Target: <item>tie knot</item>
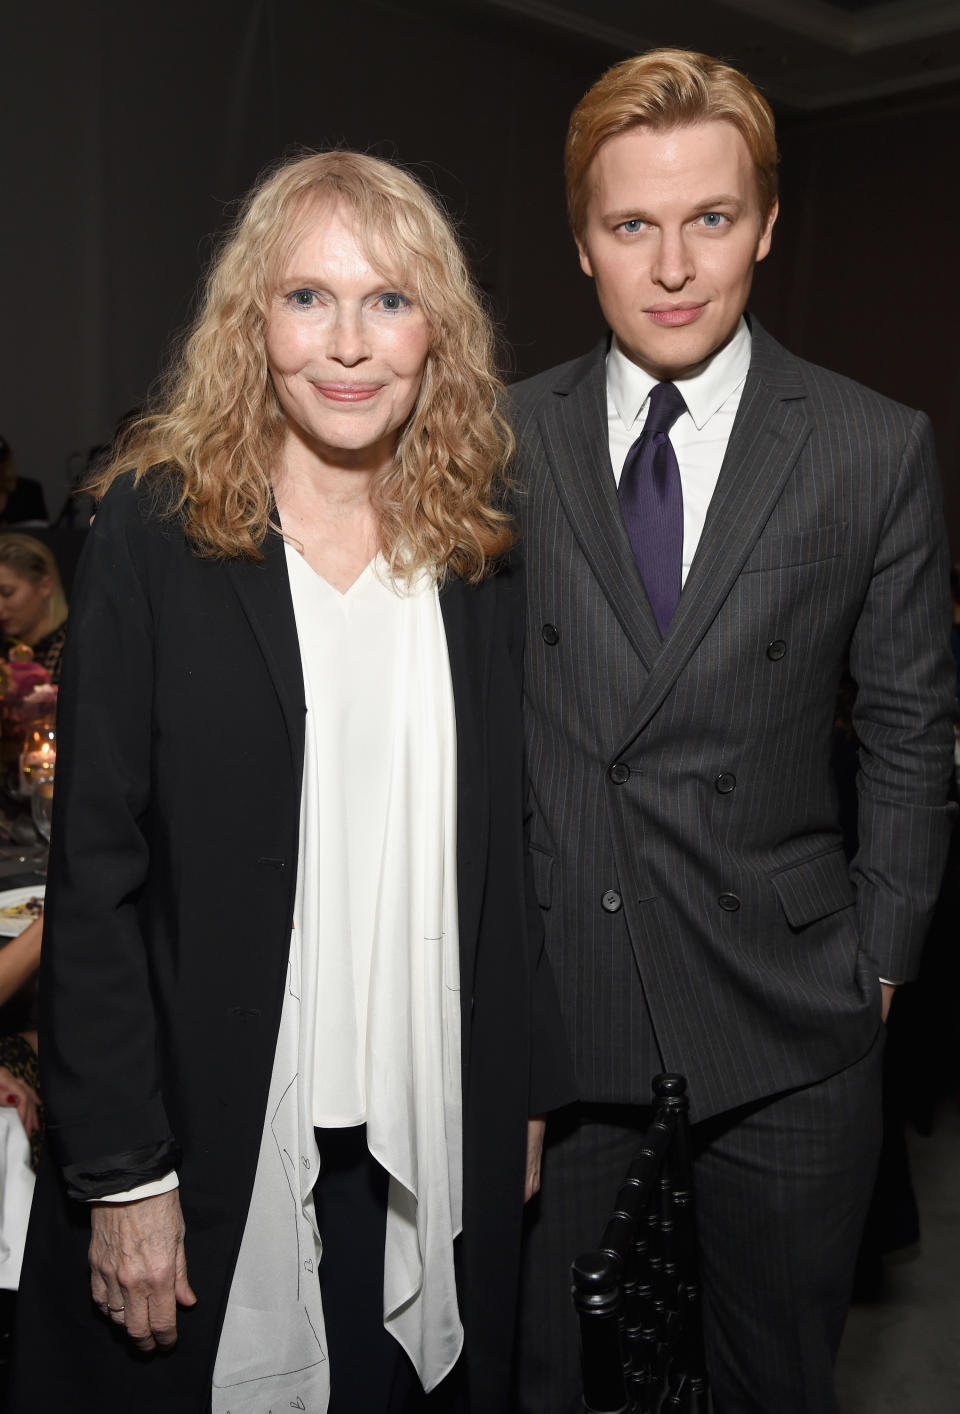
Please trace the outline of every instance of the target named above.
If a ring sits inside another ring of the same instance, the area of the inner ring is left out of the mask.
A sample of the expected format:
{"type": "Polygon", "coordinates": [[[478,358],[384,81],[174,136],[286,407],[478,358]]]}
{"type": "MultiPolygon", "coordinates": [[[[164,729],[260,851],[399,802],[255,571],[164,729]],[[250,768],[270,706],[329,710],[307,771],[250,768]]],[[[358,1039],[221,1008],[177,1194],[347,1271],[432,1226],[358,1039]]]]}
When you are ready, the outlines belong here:
{"type": "Polygon", "coordinates": [[[673,425],[686,410],[686,405],[682,395],[673,382],[660,382],[654,386],[649,396],[649,408],[646,422],[643,429],[645,434],[651,437],[661,434],[665,435],[669,433],[673,425]]]}

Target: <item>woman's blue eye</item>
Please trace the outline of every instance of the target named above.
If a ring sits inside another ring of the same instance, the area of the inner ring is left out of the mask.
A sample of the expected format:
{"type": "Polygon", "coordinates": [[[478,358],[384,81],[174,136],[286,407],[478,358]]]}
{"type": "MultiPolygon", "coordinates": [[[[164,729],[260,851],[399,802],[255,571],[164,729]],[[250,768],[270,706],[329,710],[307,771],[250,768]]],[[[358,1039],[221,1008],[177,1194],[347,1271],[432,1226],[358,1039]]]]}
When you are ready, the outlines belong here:
{"type": "Polygon", "coordinates": [[[380,302],[382,307],[389,312],[396,312],[408,306],[409,302],[406,297],[397,292],[389,292],[380,295],[380,302]]]}
{"type": "Polygon", "coordinates": [[[308,289],[300,289],[292,293],[289,297],[296,307],[305,308],[311,307],[315,298],[314,292],[308,289]]]}
{"type": "Polygon", "coordinates": [[[702,219],[706,227],[714,229],[718,228],[726,218],[720,213],[714,212],[704,213],[702,219]]]}

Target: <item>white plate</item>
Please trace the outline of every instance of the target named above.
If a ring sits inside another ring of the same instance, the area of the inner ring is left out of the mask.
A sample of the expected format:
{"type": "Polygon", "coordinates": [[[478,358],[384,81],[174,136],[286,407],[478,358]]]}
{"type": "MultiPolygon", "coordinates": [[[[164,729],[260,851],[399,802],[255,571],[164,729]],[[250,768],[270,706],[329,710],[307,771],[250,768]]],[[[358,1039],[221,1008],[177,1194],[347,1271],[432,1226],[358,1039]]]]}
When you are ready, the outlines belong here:
{"type": "Polygon", "coordinates": [[[32,897],[42,901],[45,893],[45,885],[39,884],[0,892],[0,937],[16,937],[34,920],[31,914],[23,914],[11,916],[6,915],[4,911],[17,905],[27,903],[32,897]]]}

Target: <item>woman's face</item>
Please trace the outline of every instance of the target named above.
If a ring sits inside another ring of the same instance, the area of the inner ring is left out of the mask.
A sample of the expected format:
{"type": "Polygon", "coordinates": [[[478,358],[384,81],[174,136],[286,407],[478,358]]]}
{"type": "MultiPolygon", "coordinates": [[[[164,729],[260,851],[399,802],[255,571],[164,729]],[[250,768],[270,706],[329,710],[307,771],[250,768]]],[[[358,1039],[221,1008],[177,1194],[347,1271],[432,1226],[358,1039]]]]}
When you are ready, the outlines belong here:
{"type": "Polygon", "coordinates": [[[48,618],[49,604],[52,591],[52,579],[48,574],[35,582],[21,575],[8,566],[0,563],[0,629],[8,635],[32,643],[45,632],[48,618]]]}
{"type": "Polygon", "coordinates": [[[429,324],[413,290],[397,287],[371,266],[357,238],[353,217],[345,207],[320,212],[290,253],[270,306],[266,326],[266,353],[275,391],[288,423],[290,437],[296,437],[322,460],[377,469],[392,458],[400,430],[410,414],[418,396],[430,343],[429,324]]]}

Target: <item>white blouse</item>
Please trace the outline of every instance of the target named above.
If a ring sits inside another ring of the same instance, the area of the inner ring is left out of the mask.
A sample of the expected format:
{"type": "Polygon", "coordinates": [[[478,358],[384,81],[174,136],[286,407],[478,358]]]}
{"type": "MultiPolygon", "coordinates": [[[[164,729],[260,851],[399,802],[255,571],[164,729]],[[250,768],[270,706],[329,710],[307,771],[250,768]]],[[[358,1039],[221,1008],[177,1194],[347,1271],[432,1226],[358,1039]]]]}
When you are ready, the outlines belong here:
{"type": "Polygon", "coordinates": [[[319,1160],[313,1127],[366,1124],[368,1149],[390,1176],[384,1264],[384,1324],[407,1351],[426,1389],[433,1388],[454,1365],[463,1343],[453,1271],[453,1240],[461,1225],[462,1163],[459,983],[456,876],[456,742],[453,694],[437,587],[426,573],[408,587],[394,584],[378,556],[343,595],[317,574],[288,542],[286,554],[302,660],[307,710],[298,874],[289,972],[259,1164],[214,1373],[213,1414],[258,1414],[264,1407],[298,1407],[324,1414],[330,1388],[316,1265],[323,1257],[311,1198],[319,1160]]]}

